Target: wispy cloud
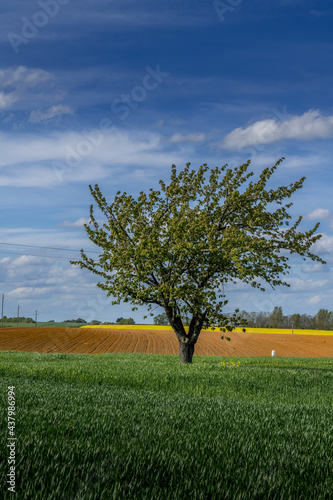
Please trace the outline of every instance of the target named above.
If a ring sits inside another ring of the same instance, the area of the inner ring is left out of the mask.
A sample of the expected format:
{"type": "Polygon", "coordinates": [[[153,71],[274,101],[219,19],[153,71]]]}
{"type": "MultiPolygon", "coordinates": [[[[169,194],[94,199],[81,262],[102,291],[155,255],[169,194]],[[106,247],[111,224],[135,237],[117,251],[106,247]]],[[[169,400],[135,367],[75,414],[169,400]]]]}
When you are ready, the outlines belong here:
{"type": "MultiPolygon", "coordinates": [[[[191,3],[195,8],[189,8],[190,3],[186,1],[172,0],[165,4],[151,0],[139,3],[134,0],[114,0],[103,9],[92,8],[90,0],[81,2],[81,6],[80,11],[75,10],[76,15],[75,20],[83,25],[87,23],[91,26],[97,24],[102,27],[106,25],[114,30],[123,30],[129,27],[135,26],[148,28],[151,27],[155,28],[158,26],[164,27],[171,26],[200,26],[211,25],[214,20],[211,10],[211,5],[194,0],[191,3]]],[[[68,10],[75,9],[75,5],[72,5],[68,10]]]]}
{"type": "Polygon", "coordinates": [[[11,291],[6,294],[9,298],[15,298],[24,299],[27,297],[31,298],[34,297],[42,295],[49,292],[49,288],[45,287],[30,287],[24,286],[26,287],[19,287],[11,291]]]}
{"type": "Polygon", "coordinates": [[[306,218],[310,220],[314,220],[319,221],[324,220],[328,221],[330,227],[333,229],[333,212],[328,209],[320,208],[318,208],[307,214],[306,218]]]}
{"type": "Polygon", "coordinates": [[[333,137],[333,115],[328,116],[324,116],[317,110],[310,110],[300,116],[294,116],[282,121],[274,119],[269,119],[258,121],[245,128],[237,128],[225,136],[222,142],[222,147],[233,150],[238,150],[247,147],[274,143],[286,139],[294,139],[303,141],[307,141],[320,138],[325,139],[333,137]]]}
{"type": "Polygon", "coordinates": [[[327,219],[331,216],[333,215],[330,211],[329,209],[318,208],[314,210],[307,215],[307,219],[312,220],[323,219],[327,219]]]}
{"type": "Polygon", "coordinates": [[[186,134],[176,133],[170,138],[170,142],[173,143],[180,143],[184,142],[195,143],[201,143],[205,141],[207,136],[203,133],[196,133],[186,134]]]}
{"type": "Polygon", "coordinates": [[[317,304],[321,301],[322,297],[319,295],[315,295],[317,296],[314,296],[307,301],[308,303],[314,305],[312,304],[317,304]]]}
{"type": "Polygon", "coordinates": [[[72,228],[82,228],[84,225],[89,223],[89,219],[82,217],[77,220],[72,222],[67,220],[59,224],[59,227],[72,228]]]}
{"type": "Polygon", "coordinates": [[[15,67],[11,67],[3,69],[0,69],[0,87],[5,88],[10,87],[21,88],[32,87],[41,84],[53,77],[49,72],[48,72],[39,68],[29,68],[25,66],[19,66],[15,67]]]}
{"type": "Polygon", "coordinates": [[[0,110],[3,110],[9,108],[18,98],[18,96],[14,93],[9,93],[7,94],[2,91],[0,91],[0,110]]]}
{"type": "Polygon", "coordinates": [[[55,105],[43,111],[39,109],[31,111],[29,118],[29,123],[38,123],[51,120],[56,117],[60,117],[66,114],[74,114],[74,108],[70,106],[62,105],[55,105]]]}
{"type": "Polygon", "coordinates": [[[325,288],[329,283],[330,282],[326,279],[320,280],[304,279],[296,278],[292,277],[294,278],[286,278],[286,282],[288,282],[291,286],[293,291],[302,291],[306,290],[308,291],[313,290],[317,290],[320,288],[325,288]]]}
{"type": "Polygon", "coordinates": [[[0,158],[0,186],[27,187],[48,187],[57,185],[61,182],[89,182],[108,177],[116,176],[118,180],[128,178],[128,172],[124,172],[124,167],[130,169],[131,177],[149,176],[149,169],[155,170],[161,167],[169,166],[176,161],[188,161],[181,152],[169,151],[168,145],[159,134],[141,131],[126,132],[114,128],[103,135],[100,130],[94,129],[81,133],[70,131],[55,133],[43,136],[35,134],[0,134],[0,143],[2,154],[0,158]]]}
{"type": "Polygon", "coordinates": [[[27,93],[32,91],[31,89],[43,84],[48,80],[52,79],[52,75],[48,72],[40,69],[30,68],[23,66],[16,67],[11,67],[3,69],[0,69],[0,110],[9,110],[15,102],[21,100],[27,93]]]}
{"type": "Polygon", "coordinates": [[[322,256],[326,256],[329,254],[333,254],[333,236],[330,236],[324,233],[323,235],[322,233],[322,238],[319,240],[311,247],[311,251],[318,254],[322,256]]]}

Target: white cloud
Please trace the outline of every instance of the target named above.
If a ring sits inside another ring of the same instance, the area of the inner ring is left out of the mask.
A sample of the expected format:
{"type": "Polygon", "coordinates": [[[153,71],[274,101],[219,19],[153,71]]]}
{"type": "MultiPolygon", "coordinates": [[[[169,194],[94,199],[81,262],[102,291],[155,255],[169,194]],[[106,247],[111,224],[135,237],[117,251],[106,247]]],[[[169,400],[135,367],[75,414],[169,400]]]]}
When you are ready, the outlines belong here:
{"type": "Polygon", "coordinates": [[[316,304],[320,302],[321,301],[321,297],[322,296],[319,295],[315,296],[311,298],[307,301],[310,304],[316,304]]]}
{"type": "Polygon", "coordinates": [[[22,66],[17,67],[12,67],[4,69],[0,69],[0,110],[10,108],[12,104],[22,98],[27,91],[29,89],[45,83],[45,81],[49,80],[53,77],[49,72],[39,69],[32,68],[32,69],[22,66]]]}
{"type": "Polygon", "coordinates": [[[329,280],[326,279],[322,280],[318,280],[306,279],[306,280],[298,278],[292,277],[288,278],[287,277],[285,281],[291,285],[291,290],[294,291],[302,291],[317,290],[317,289],[326,287],[329,283],[329,280]]]}
{"type": "Polygon", "coordinates": [[[195,143],[204,142],[207,136],[203,133],[195,133],[184,135],[179,133],[175,133],[170,139],[170,142],[173,143],[186,142],[195,143]]]}
{"type": "MultiPolygon", "coordinates": [[[[57,293],[63,289],[70,289],[81,287],[96,287],[96,279],[91,275],[87,276],[78,266],[71,266],[69,263],[70,258],[57,261],[58,257],[54,255],[54,258],[48,258],[41,255],[37,258],[30,255],[24,255],[17,258],[8,258],[5,262],[1,258],[0,264],[6,264],[0,267],[0,283],[7,283],[12,289],[5,293],[8,295],[17,294],[28,299],[33,294],[34,289],[36,294],[41,294],[40,290],[50,293],[57,293]]],[[[79,254],[76,255],[72,252],[71,258],[77,258],[79,254]]]]}
{"type": "MultiPolygon", "coordinates": [[[[114,129],[109,131],[101,132],[98,128],[82,133],[68,131],[55,133],[44,136],[33,134],[0,134],[1,155],[0,160],[0,186],[29,187],[48,187],[58,185],[62,182],[90,182],[105,178],[111,175],[128,177],[128,172],[124,171],[124,167],[131,168],[131,178],[149,175],[149,169],[153,170],[175,163],[175,153],[164,149],[168,146],[163,141],[161,135],[145,132],[125,132],[114,129]],[[138,170],[133,171],[134,164],[138,170]]],[[[176,160],[185,163],[189,158],[178,150],[176,160]]]]}
{"type": "MultiPolygon", "coordinates": [[[[71,266],[68,262],[62,261],[58,262],[52,259],[32,257],[28,255],[18,257],[7,257],[0,260],[0,282],[1,288],[5,295],[5,309],[4,313],[8,316],[12,316],[17,312],[18,299],[20,306],[20,314],[26,316],[32,316],[32,311],[38,310],[41,321],[58,318],[58,320],[69,319],[73,317],[83,317],[87,319],[99,319],[101,314],[110,315],[110,304],[112,299],[96,287],[96,278],[92,273],[88,273],[76,266],[71,266]]],[[[114,321],[113,316],[120,317],[118,310],[109,317],[114,321]]]]}
{"type": "MultiPolygon", "coordinates": [[[[330,161],[330,157],[326,158],[324,154],[315,154],[307,153],[299,155],[295,155],[290,152],[283,162],[283,167],[290,169],[303,169],[307,167],[313,168],[314,166],[323,164],[326,162],[330,161]]],[[[258,150],[255,156],[255,165],[258,167],[266,167],[274,164],[279,156],[282,156],[282,154],[271,154],[271,150],[262,152],[258,150]]],[[[250,155],[253,151],[251,151],[251,147],[248,147],[250,155]]]]}
{"type": "Polygon", "coordinates": [[[11,298],[29,298],[42,295],[49,291],[50,290],[46,287],[31,287],[26,286],[22,287],[19,287],[7,293],[6,295],[11,298]]]}
{"type": "Polygon", "coordinates": [[[56,117],[59,117],[65,114],[74,114],[74,108],[64,105],[55,105],[44,111],[40,110],[41,109],[31,111],[29,118],[29,123],[39,123],[43,121],[47,121],[52,119],[56,117]]]}
{"type": "MultiPolygon", "coordinates": [[[[333,252],[333,236],[328,236],[327,234],[323,233],[321,239],[318,240],[311,248],[311,252],[312,252],[319,255],[324,256],[328,254],[332,254],[333,252]]],[[[324,260],[326,260],[325,257],[324,260]]]]}
{"type": "Polygon", "coordinates": [[[6,94],[2,91],[0,91],[0,110],[6,109],[10,107],[18,98],[18,96],[14,93],[10,93],[6,94]]]}
{"type": "Polygon", "coordinates": [[[318,262],[314,263],[314,264],[303,267],[302,268],[302,272],[305,273],[311,274],[314,273],[319,273],[328,272],[328,268],[324,266],[323,265],[322,263],[318,262]]]}
{"type": "Polygon", "coordinates": [[[88,224],[89,223],[89,219],[83,217],[73,222],[67,220],[62,223],[59,224],[60,227],[73,228],[80,228],[84,226],[84,224],[88,224]]]}
{"type": "Polygon", "coordinates": [[[30,286],[28,287],[36,286],[40,286],[45,276],[45,271],[52,262],[50,259],[43,258],[43,256],[33,257],[30,255],[21,255],[23,256],[8,259],[4,266],[0,269],[0,282],[7,283],[13,286],[19,287],[30,286]]]}
{"type": "Polygon", "coordinates": [[[310,110],[300,116],[294,116],[282,121],[271,119],[262,120],[254,123],[246,128],[237,128],[225,136],[221,144],[225,148],[233,150],[239,150],[246,147],[270,144],[285,139],[293,139],[307,141],[318,138],[326,139],[333,137],[333,116],[322,116],[318,110],[310,110]]]}
{"type": "Polygon", "coordinates": [[[23,66],[19,66],[17,67],[12,67],[0,70],[0,87],[4,88],[11,87],[20,88],[33,87],[44,82],[53,76],[48,72],[38,68],[30,68],[23,66]]]}
{"type": "Polygon", "coordinates": [[[329,209],[318,208],[314,210],[307,215],[307,219],[312,220],[327,219],[332,215],[329,209]]]}
{"type": "Polygon", "coordinates": [[[332,213],[329,209],[325,209],[319,208],[314,210],[307,215],[307,218],[311,220],[316,220],[320,222],[322,220],[327,220],[329,224],[329,225],[333,230],[333,211],[332,213]]]}
{"type": "MultiPolygon", "coordinates": [[[[28,255],[23,255],[13,260],[13,269],[17,270],[16,269],[29,266],[35,266],[36,264],[36,258],[32,256],[28,255]]],[[[42,262],[40,261],[39,261],[38,265],[42,262]]],[[[45,259],[44,262],[45,264],[45,259]]]]}

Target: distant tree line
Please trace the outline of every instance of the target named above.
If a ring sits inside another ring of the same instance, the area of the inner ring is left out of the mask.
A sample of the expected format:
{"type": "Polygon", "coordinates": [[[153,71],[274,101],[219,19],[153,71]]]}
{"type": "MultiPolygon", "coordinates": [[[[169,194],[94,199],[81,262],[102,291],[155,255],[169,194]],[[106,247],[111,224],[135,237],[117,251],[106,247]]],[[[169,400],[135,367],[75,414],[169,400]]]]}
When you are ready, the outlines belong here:
{"type": "Polygon", "coordinates": [[[281,307],[276,306],[271,313],[267,312],[253,312],[249,313],[245,311],[241,311],[241,315],[247,320],[247,326],[259,328],[283,328],[308,329],[329,330],[333,330],[333,312],[326,309],[321,309],[313,316],[306,314],[301,314],[297,313],[289,315],[284,315],[281,307]]]}
{"type": "MultiPolygon", "coordinates": [[[[116,324],[121,325],[130,325],[135,324],[134,318],[125,318],[121,317],[117,318],[116,322],[103,322],[96,320],[92,320],[89,324],[95,325],[108,324],[112,325],[116,324]]],[[[11,317],[3,316],[3,322],[10,323],[31,323],[35,324],[35,321],[30,317],[11,317]]],[[[84,324],[88,324],[87,321],[81,318],[65,320],[64,319],[63,323],[71,323],[84,324]]],[[[49,320],[48,323],[54,323],[54,320],[49,320]]]]}
{"type": "MultiPolygon", "coordinates": [[[[239,314],[245,321],[243,325],[247,327],[262,328],[310,329],[327,330],[333,330],[333,312],[326,309],[321,309],[313,316],[306,314],[298,314],[284,315],[281,307],[275,306],[272,312],[249,312],[242,310],[239,314]]],[[[168,319],[165,312],[154,317],[154,324],[159,325],[169,325],[168,319]]]]}
{"type": "Polygon", "coordinates": [[[77,319],[65,320],[64,321],[64,322],[75,323],[80,323],[85,324],[87,323],[84,319],[80,318],[77,319]]]}
{"type": "Polygon", "coordinates": [[[116,320],[116,324],[121,325],[131,325],[135,324],[135,321],[131,318],[119,318],[116,320]]]}
{"type": "Polygon", "coordinates": [[[3,322],[14,323],[35,323],[35,321],[30,317],[11,317],[3,316],[3,322]]]}
{"type": "Polygon", "coordinates": [[[102,325],[100,324],[109,325],[116,325],[114,324],[123,325],[131,325],[135,324],[135,322],[133,318],[125,318],[119,317],[121,318],[117,318],[116,322],[104,322],[104,323],[97,320],[92,320],[90,323],[90,324],[95,325],[102,325]]]}

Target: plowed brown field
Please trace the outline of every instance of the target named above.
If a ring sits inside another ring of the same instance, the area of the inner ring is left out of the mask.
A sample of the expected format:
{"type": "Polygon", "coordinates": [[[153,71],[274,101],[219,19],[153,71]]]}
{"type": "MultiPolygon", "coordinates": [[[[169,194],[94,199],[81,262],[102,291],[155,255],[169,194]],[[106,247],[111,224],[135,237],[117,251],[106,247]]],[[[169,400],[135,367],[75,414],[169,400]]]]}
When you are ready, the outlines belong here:
{"type": "MultiPolygon", "coordinates": [[[[0,328],[0,350],[13,350],[29,352],[52,353],[84,353],[91,354],[116,352],[121,353],[145,353],[178,354],[178,342],[174,333],[166,330],[102,329],[56,328],[37,328],[33,327],[17,328],[0,328]]],[[[306,357],[333,357],[333,336],[317,335],[292,335],[278,334],[236,333],[228,334],[232,341],[221,340],[221,333],[214,331],[202,332],[195,348],[195,355],[246,356],[270,356],[273,349],[277,356],[306,357]]]]}

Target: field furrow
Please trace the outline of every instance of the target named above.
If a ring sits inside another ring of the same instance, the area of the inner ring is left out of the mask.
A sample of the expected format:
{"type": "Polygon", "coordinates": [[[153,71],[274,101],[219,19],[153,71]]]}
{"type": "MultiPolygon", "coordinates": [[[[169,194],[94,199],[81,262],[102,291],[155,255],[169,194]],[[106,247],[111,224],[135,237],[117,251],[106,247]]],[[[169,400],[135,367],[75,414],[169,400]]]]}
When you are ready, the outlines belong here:
{"type": "MultiPolygon", "coordinates": [[[[31,352],[54,353],[66,352],[71,353],[145,353],[178,354],[178,341],[173,331],[167,330],[155,330],[149,327],[145,330],[133,329],[98,329],[26,327],[18,328],[0,328],[0,350],[11,350],[31,352]]],[[[270,356],[273,349],[277,356],[310,357],[333,357],[333,335],[293,335],[262,333],[232,333],[226,334],[231,340],[221,340],[221,332],[215,331],[202,332],[195,348],[195,355],[244,356],[270,356]]]]}

